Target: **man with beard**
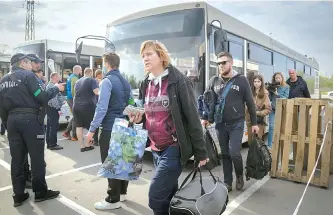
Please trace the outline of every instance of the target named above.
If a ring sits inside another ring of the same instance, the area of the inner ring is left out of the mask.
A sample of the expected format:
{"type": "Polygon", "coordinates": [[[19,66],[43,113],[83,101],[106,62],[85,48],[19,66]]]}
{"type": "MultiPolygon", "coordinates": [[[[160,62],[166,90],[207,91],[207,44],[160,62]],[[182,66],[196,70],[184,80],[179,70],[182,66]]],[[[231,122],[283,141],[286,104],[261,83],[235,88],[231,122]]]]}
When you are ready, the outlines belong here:
{"type": "MultiPolygon", "coordinates": [[[[243,163],[241,153],[240,151],[244,129],[245,113],[245,102],[250,116],[252,128],[252,133],[257,134],[259,130],[256,118],[256,110],[249,83],[246,77],[232,70],[233,63],[233,59],[230,53],[226,52],[218,53],[217,59],[218,57],[217,63],[219,70],[219,74],[210,79],[207,91],[213,90],[217,96],[219,104],[216,105],[215,116],[216,130],[222,153],[224,178],[224,181],[229,191],[232,191],[232,184],[233,180],[232,171],[232,163],[233,163],[236,175],[236,189],[240,190],[244,187],[243,172],[243,163]]],[[[202,125],[206,127],[209,123],[205,115],[202,120],[202,125]]]]}

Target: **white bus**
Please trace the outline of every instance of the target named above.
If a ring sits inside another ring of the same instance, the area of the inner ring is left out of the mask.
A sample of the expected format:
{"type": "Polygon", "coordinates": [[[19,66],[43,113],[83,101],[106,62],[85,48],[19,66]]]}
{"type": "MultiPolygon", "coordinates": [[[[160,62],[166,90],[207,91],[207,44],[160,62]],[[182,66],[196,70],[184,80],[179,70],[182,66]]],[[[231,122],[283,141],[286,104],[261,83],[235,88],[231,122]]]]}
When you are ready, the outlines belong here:
{"type": "MultiPolygon", "coordinates": [[[[67,78],[72,71],[74,65],[80,64],[83,69],[90,67],[94,71],[99,68],[101,68],[102,62],[101,57],[104,51],[103,47],[98,47],[94,46],[84,45],[82,49],[82,54],[81,58],[79,62],[76,61],[75,47],[75,43],[59,41],[45,39],[43,40],[39,40],[27,41],[21,44],[17,45],[14,49],[14,53],[37,54],[40,58],[45,59],[45,63],[42,64],[41,68],[44,72],[44,74],[48,80],[52,72],[58,72],[61,76],[62,82],[66,82],[67,78]]],[[[68,123],[71,116],[72,115],[67,104],[62,107],[59,123],[68,123]]],[[[63,95],[66,95],[65,91],[63,95]]]]}
{"type": "Polygon", "coordinates": [[[10,61],[11,57],[10,55],[6,55],[0,54],[0,80],[5,74],[9,73],[10,69],[10,61]]]}
{"type": "MultiPolygon", "coordinates": [[[[120,69],[131,81],[132,88],[136,90],[140,81],[144,79],[143,65],[141,57],[139,53],[141,43],[146,40],[157,40],[165,44],[169,51],[172,62],[181,72],[194,73],[198,77],[192,78],[196,97],[202,94],[210,78],[217,74],[216,55],[220,50],[228,51],[233,55],[234,61],[234,69],[246,76],[250,72],[254,72],[263,74],[266,82],[270,82],[274,72],[282,72],[287,80],[288,76],[287,69],[295,69],[300,73],[304,74],[304,78],[309,79],[314,79],[314,86],[309,86],[312,94],[317,93],[319,86],[318,72],[319,66],[315,59],[307,57],[297,52],[275,40],[271,37],[232,17],[204,2],[196,2],[171,5],[150,9],[128,15],[112,22],[107,25],[106,36],[116,47],[116,52],[120,55],[121,59],[120,69]],[[226,40],[221,36],[226,35],[226,40]]],[[[243,141],[247,142],[246,127],[243,141]]]]}
{"type": "MultiPolygon", "coordinates": [[[[251,72],[262,73],[266,82],[271,82],[271,78],[275,72],[282,72],[287,80],[288,76],[287,69],[296,69],[298,73],[302,74],[306,81],[311,80],[312,86],[309,86],[312,95],[319,95],[319,66],[314,58],[310,58],[291,49],[277,41],[246,24],[228,15],[206,3],[202,2],[194,2],[165,6],[151,9],[135,13],[124,17],[110,23],[107,26],[106,38],[113,42],[116,48],[116,52],[120,55],[121,59],[120,71],[124,72],[129,79],[134,90],[138,89],[138,84],[144,77],[143,67],[139,51],[141,43],[145,40],[158,40],[165,44],[169,52],[173,64],[182,71],[186,72],[192,70],[192,75],[195,71],[197,78],[192,79],[194,84],[195,92],[196,97],[202,94],[210,78],[217,74],[216,55],[220,50],[228,51],[233,55],[234,61],[234,69],[246,76],[251,72]],[[215,31],[219,30],[216,36],[216,41],[222,41],[218,34],[221,28],[227,33],[227,40],[224,48],[218,43],[215,44],[215,31]]],[[[246,127],[243,141],[247,142],[246,127]]]]}

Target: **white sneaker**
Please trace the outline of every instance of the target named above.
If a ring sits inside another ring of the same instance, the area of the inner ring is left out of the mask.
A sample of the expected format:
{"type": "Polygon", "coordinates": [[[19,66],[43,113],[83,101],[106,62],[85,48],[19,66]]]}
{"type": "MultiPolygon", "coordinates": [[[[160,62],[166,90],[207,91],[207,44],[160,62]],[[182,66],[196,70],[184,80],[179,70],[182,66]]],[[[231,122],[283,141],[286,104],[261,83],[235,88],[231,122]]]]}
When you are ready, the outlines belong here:
{"type": "Polygon", "coordinates": [[[95,209],[100,210],[110,210],[117,209],[121,207],[120,202],[115,203],[111,203],[107,202],[104,200],[97,202],[94,204],[95,209]]]}
{"type": "Polygon", "coordinates": [[[121,194],[120,197],[120,202],[123,202],[127,200],[126,198],[126,194],[121,194]]]}

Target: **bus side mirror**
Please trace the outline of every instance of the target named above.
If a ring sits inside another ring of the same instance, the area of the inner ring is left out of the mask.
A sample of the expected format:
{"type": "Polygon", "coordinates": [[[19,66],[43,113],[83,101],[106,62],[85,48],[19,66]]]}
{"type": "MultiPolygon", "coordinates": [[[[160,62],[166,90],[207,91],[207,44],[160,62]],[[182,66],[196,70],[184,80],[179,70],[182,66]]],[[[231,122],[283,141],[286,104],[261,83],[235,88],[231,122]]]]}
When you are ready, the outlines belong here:
{"type": "Polygon", "coordinates": [[[216,56],[220,53],[226,51],[226,52],[228,51],[227,42],[227,34],[225,30],[221,29],[217,29],[214,33],[214,47],[216,56]]]}
{"type": "Polygon", "coordinates": [[[77,47],[75,51],[76,55],[76,59],[77,63],[79,63],[82,50],[83,42],[81,42],[78,47],[77,47]]]}

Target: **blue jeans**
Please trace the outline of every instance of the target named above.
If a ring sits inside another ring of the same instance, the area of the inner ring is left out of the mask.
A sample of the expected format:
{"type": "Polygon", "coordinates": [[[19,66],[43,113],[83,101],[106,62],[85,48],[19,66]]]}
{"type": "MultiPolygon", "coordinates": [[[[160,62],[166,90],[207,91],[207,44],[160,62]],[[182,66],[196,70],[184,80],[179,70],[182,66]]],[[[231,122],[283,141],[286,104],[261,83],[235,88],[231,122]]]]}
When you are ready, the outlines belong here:
{"type": "Polygon", "coordinates": [[[236,176],[243,176],[243,161],[240,150],[241,148],[244,129],[244,121],[234,123],[230,124],[220,123],[216,124],[216,131],[220,145],[222,153],[224,180],[225,183],[231,186],[233,181],[233,177],[232,172],[233,172],[232,165],[232,161],[234,166],[236,176]]]}
{"type": "Polygon", "coordinates": [[[149,190],[149,206],[153,211],[155,215],[168,215],[170,201],[178,190],[178,179],[182,171],[180,159],[180,150],[179,146],[170,146],[163,151],[156,152],[152,151],[153,156],[153,160],[156,170],[151,182],[149,190]]]}
{"type": "Polygon", "coordinates": [[[275,121],[275,112],[272,111],[269,115],[269,125],[268,140],[268,145],[271,149],[272,148],[273,138],[274,129],[275,121]]]}

